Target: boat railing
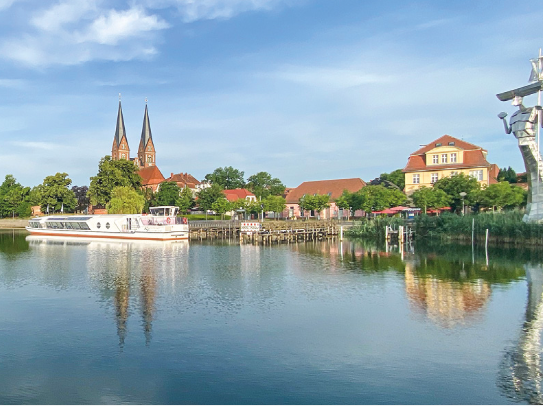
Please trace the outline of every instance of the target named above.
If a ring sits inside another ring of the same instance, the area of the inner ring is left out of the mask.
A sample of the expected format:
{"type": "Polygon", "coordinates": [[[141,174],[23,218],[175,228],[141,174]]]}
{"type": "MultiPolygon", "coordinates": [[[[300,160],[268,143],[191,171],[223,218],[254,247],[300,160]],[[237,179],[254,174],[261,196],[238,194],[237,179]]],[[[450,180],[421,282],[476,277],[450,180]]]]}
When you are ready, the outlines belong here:
{"type": "Polygon", "coordinates": [[[178,225],[185,224],[189,223],[183,217],[161,216],[145,216],[141,218],[141,221],[144,226],[155,225],[162,225],[164,226],[177,224],[178,225]]]}

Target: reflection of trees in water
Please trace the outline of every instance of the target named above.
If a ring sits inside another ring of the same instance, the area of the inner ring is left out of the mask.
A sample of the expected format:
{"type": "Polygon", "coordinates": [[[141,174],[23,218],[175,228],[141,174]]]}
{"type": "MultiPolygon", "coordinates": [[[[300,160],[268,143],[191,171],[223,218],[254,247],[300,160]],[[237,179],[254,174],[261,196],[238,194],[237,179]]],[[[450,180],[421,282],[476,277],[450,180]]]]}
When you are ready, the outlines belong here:
{"type": "Polygon", "coordinates": [[[516,345],[506,349],[500,367],[497,384],[507,397],[516,401],[525,401],[531,404],[543,404],[541,358],[541,332],[543,328],[543,267],[539,265],[526,265],[526,270],[528,282],[528,297],[524,321],[520,335],[516,345]]]}
{"type": "Polygon", "coordinates": [[[15,259],[19,254],[24,252],[29,251],[29,244],[26,240],[27,233],[23,231],[15,230],[0,230],[0,253],[2,253],[6,259],[15,259]]]}

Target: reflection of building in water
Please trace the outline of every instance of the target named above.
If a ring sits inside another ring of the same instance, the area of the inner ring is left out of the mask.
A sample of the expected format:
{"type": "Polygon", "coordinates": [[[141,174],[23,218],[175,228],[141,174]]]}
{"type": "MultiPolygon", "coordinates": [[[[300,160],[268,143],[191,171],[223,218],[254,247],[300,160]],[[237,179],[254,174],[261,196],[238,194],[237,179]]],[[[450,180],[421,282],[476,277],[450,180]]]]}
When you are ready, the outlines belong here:
{"type": "Polygon", "coordinates": [[[470,318],[476,315],[485,305],[491,295],[491,288],[488,282],[480,280],[473,282],[466,283],[444,280],[428,276],[418,278],[415,274],[415,261],[406,261],[405,268],[405,283],[407,296],[411,304],[418,310],[426,314],[428,318],[441,326],[449,328],[459,324],[464,324],[470,318]]]}
{"type": "Polygon", "coordinates": [[[543,326],[543,265],[525,265],[528,284],[528,298],[525,315],[525,320],[522,327],[519,339],[515,346],[506,350],[500,366],[500,371],[498,379],[498,385],[506,396],[517,401],[526,401],[531,404],[543,404],[541,360],[541,333],[543,326]]]}
{"type": "Polygon", "coordinates": [[[58,259],[59,249],[71,253],[70,247],[85,247],[87,273],[90,279],[98,289],[104,302],[112,304],[114,308],[116,327],[120,346],[124,345],[129,328],[129,316],[138,308],[141,315],[143,331],[147,345],[151,339],[153,317],[156,305],[157,283],[158,279],[168,288],[175,288],[175,284],[184,278],[188,272],[188,241],[155,242],[151,241],[140,242],[134,241],[85,239],[81,238],[39,237],[28,236],[27,238],[33,248],[49,251],[55,249],[52,256],[58,259]]]}

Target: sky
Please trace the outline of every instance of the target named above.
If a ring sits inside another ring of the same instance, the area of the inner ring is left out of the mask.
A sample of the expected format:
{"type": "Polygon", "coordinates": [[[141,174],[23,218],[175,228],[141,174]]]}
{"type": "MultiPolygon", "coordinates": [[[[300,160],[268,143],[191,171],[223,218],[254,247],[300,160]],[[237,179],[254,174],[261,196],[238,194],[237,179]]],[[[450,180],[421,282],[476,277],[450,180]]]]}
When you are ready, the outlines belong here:
{"type": "MultiPolygon", "coordinates": [[[[305,181],[359,177],[366,181],[405,166],[409,154],[446,133],[488,149],[488,160],[502,167],[511,166],[518,172],[525,171],[514,135],[506,135],[497,114],[503,110],[511,114],[516,107],[498,100],[495,94],[528,84],[531,58],[535,58],[543,44],[543,10],[537,1],[518,2],[494,0],[467,1],[249,0],[0,0],[0,179],[11,173],[23,186],[34,186],[56,172],[67,172],[74,185],[89,185],[89,178],[97,173],[99,159],[111,153],[120,92],[131,157],[137,153],[147,98],[157,164],[166,178],[172,173],[188,172],[200,180],[217,167],[231,166],[244,172],[246,177],[265,170],[291,188],[305,181]]],[[[533,106],[537,101],[532,95],[524,104],[533,106]]]]}

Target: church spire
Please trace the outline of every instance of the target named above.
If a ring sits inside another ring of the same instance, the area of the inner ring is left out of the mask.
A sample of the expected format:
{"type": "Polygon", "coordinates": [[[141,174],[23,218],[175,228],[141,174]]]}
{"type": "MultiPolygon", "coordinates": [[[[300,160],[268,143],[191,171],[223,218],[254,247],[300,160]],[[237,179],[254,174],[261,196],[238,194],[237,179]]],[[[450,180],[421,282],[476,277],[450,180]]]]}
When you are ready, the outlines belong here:
{"type": "Polygon", "coordinates": [[[124,122],[120,97],[120,94],[119,97],[119,104],[117,120],[116,126],[115,137],[115,141],[118,147],[124,135],[125,136],[126,136],[126,132],[124,122]]]}
{"type": "Polygon", "coordinates": [[[113,160],[124,159],[130,160],[130,152],[127,139],[122,110],[121,101],[121,96],[119,93],[119,104],[115,135],[112,148],[112,154],[111,156],[113,160]]]}
{"type": "Polygon", "coordinates": [[[152,141],[152,136],[148,113],[147,100],[146,98],[146,103],[144,115],[143,124],[140,143],[143,144],[144,149],[150,138],[152,141]]]}
{"type": "Polygon", "coordinates": [[[143,124],[140,142],[138,150],[139,165],[142,169],[144,167],[155,166],[156,162],[156,153],[154,147],[150,125],[147,103],[147,98],[146,103],[144,115],[143,124]]]}

